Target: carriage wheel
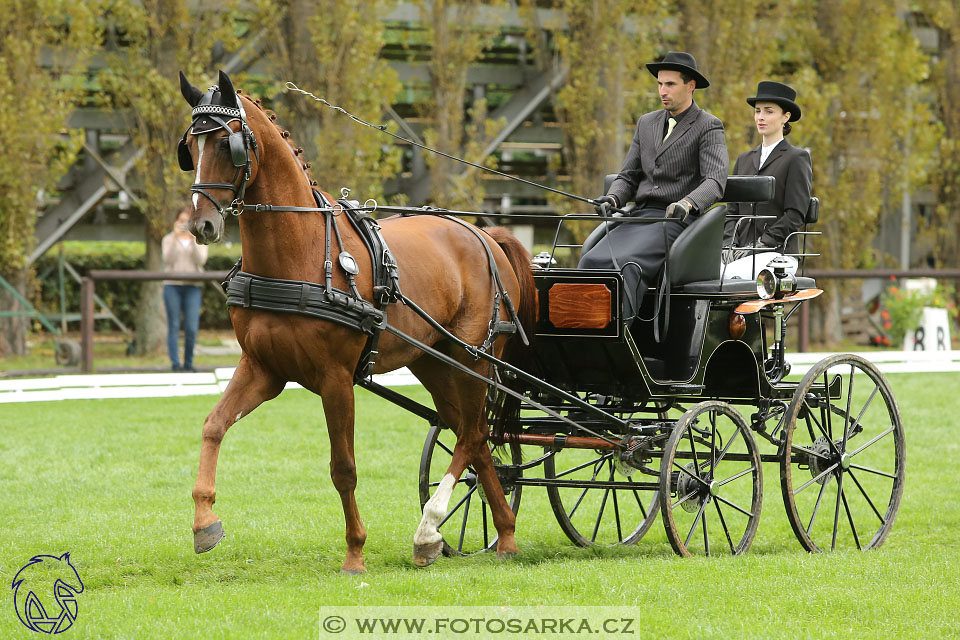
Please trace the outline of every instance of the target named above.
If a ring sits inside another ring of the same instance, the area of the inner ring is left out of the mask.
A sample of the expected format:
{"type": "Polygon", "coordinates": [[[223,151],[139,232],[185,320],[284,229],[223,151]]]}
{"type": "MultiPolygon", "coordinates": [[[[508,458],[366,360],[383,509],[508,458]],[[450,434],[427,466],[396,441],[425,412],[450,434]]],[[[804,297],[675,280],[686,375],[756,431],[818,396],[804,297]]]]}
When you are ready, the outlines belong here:
{"type": "Polygon", "coordinates": [[[660,476],[661,511],[667,536],[674,550],[682,556],[740,554],[748,549],[755,535],[759,520],[762,498],[762,478],[759,451],[752,433],[743,417],[729,404],[717,401],[708,401],[697,404],[686,412],[675,425],[667,444],[660,476]]]}
{"type": "MultiPolygon", "coordinates": [[[[486,498],[475,469],[472,465],[466,469],[455,487],[448,506],[448,511],[438,527],[444,538],[443,551],[444,556],[467,555],[496,548],[497,534],[486,498]]],[[[419,495],[422,509],[435,490],[450,464],[456,440],[455,434],[449,429],[432,426],[428,432],[422,453],[419,474],[419,495]]],[[[521,495],[521,486],[505,487],[506,500],[515,515],[518,511],[521,495]]],[[[520,446],[514,443],[506,446],[513,465],[519,465],[521,461],[520,446]]],[[[499,466],[499,458],[494,454],[495,465],[499,466]]]]}
{"type": "Polygon", "coordinates": [[[828,357],[815,365],[802,379],[785,416],[785,440],[781,464],[781,487],[788,518],[801,545],[810,552],[851,548],[864,550],[880,546],[891,529],[901,501],[905,469],[904,433],[898,408],[888,383],[873,364],[857,356],[846,354],[828,357]]]}
{"type": "Polygon", "coordinates": [[[620,462],[616,452],[575,449],[561,449],[544,461],[544,477],[549,480],[557,479],[570,482],[571,486],[547,486],[548,497],[558,523],[570,540],[579,546],[630,544],[636,544],[650,528],[657,516],[658,493],[655,482],[645,482],[650,477],[620,462]]]}

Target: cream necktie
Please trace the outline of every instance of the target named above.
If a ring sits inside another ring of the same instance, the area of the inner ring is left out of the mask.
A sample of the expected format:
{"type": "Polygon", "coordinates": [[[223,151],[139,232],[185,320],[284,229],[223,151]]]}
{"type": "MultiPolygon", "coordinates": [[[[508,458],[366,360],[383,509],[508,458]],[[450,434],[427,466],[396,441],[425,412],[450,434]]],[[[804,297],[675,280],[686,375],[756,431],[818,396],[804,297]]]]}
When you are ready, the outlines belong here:
{"type": "Polygon", "coordinates": [[[677,122],[674,118],[670,117],[668,120],[668,125],[666,133],[662,141],[663,142],[670,136],[677,122]]]}

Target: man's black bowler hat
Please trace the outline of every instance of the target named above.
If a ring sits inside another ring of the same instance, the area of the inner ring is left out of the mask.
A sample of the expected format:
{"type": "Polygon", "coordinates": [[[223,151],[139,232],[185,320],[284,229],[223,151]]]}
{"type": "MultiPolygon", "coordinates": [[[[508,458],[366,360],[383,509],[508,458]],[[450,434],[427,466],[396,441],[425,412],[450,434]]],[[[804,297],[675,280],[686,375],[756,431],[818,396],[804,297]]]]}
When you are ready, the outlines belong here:
{"type": "Polygon", "coordinates": [[[652,75],[657,76],[660,70],[673,70],[683,72],[696,79],[696,88],[701,89],[709,86],[709,82],[697,69],[697,64],[695,58],[689,53],[683,52],[669,51],[660,63],[655,62],[647,63],[646,66],[652,75]]]}
{"type": "Polygon", "coordinates": [[[758,83],[757,96],[746,99],[747,103],[754,107],[757,102],[772,102],[779,105],[784,111],[788,111],[790,114],[789,122],[796,121],[801,118],[801,110],[794,100],[796,97],[796,91],[787,85],[773,81],[762,81],[758,83]]]}

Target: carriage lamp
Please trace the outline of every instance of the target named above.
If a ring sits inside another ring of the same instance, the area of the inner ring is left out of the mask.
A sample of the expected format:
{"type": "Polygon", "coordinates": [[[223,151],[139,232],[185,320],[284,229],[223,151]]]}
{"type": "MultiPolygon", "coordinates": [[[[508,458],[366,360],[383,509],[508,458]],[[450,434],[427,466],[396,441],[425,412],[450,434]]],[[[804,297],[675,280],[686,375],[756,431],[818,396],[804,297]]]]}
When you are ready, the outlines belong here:
{"type": "Polygon", "coordinates": [[[532,258],[533,265],[542,269],[549,269],[551,265],[557,264],[557,260],[553,259],[550,253],[546,251],[542,251],[532,258]]]}
{"type": "Polygon", "coordinates": [[[737,313],[731,313],[728,322],[728,332],[731,338],[735,340],[740,340],[744,335],[746,331],[746,321],[744,315],[737,313]]]}
{"type": "Polygon", "coordinates": [[[759,274],[757,278],[757,294],[761,299],[780,298],[796,290],[796,277],[792,274],[786,272],[786,268],[791,266],[791,262],[784,257],[777,257],[770,262],[759,274]]]}

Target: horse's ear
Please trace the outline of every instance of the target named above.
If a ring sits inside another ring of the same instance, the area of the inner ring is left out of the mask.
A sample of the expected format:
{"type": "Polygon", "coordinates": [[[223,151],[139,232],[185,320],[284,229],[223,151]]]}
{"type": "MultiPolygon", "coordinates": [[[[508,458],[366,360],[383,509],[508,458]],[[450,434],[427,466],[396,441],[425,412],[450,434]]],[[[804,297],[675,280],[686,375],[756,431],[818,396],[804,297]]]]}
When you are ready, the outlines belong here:
{"type": "Polygon", "coordinates": [[[239,107],[237,95],[232,82],[227,74],[221,70],[219,70],[219,76],[218,85],[220,89],[221,99],[225,104],[225,106],[230,106],[239,107]]]}
{"type": "Polygon", "coordinates": [[[65,553],[61,555],[59,559],[62,561],[67,561],[69,564],[70,560],[70,552],[65,552],[65,553]]]}
{"type": "Polygon", "coordinates": [[[181,70],[179,73],[181,93],[191,107],[195,107],[200,101],[203,95],[202,91],[191,84],[181,70]]]}

